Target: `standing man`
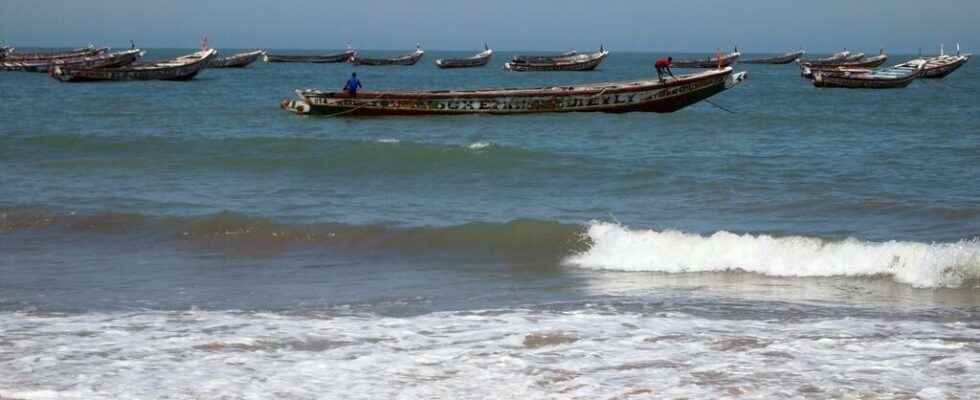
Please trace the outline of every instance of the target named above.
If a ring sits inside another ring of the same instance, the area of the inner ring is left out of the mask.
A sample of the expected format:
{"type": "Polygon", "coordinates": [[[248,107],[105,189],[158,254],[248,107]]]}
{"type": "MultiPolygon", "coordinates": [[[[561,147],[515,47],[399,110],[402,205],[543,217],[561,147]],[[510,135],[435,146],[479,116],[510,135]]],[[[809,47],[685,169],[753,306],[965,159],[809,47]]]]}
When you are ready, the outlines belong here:
{"type": "Polygon", "coordinates": [[[665,59],[662,58],[656,61],[655,66],[659,78],[662,82],[664,79],[664,71],[671,76],[669,77],[675,78],[670,68],[672,63],[672,57],[668,57],[665,59]]]}
{"type": "Polygon", "coordinates": [[[363,86],[357,77],[356,73],[352,73],[351,77],[346,83],[342,91],[347,92],[350,97],[356,97],[357,90],[363,86]]]}

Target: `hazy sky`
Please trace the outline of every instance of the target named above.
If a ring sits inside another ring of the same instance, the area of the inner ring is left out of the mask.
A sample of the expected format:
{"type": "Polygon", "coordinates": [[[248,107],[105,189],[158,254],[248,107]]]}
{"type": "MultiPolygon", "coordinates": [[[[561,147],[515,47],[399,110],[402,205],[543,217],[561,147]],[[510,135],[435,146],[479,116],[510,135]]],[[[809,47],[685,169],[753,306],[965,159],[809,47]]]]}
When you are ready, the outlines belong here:
{"type": "Polygon", "coordinates": [[[149,0],[0,0],[0,40],[19,46],[79,46],[90,42],[120,47],[133,38],[141,47],[194,47],[205,33],[213,47],[334,49],[343,47],[348,42],[361,49],[410,49],[419,41],[426,49],[469,50],[480,48],[485,40],[498,50],[586,50],[604,44],[613,51],[710,51],[738,44],[743,52],[787,51],[803,46],[812,52],[825,52],[845,47],[870,53],[882,46],[892,53],[915,53],[919,47],[933,52],[939,43],[962,43],[965,49],[980,49],[980,0],[822,0],[806,2],[798,0],[663,0],[659,1],[573,0],[489,0],[485,1],[387,0],[336,1],[326,0],[149,0]]]}

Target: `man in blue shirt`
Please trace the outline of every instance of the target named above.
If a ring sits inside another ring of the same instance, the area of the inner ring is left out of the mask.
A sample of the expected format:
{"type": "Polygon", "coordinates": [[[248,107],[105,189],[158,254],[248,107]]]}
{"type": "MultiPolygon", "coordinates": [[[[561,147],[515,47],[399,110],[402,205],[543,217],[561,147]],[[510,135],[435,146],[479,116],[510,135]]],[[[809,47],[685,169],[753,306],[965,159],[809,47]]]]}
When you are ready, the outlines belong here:
{"type": "Polygon", "coordinates": [[[358,89],[362,87],[361,82],[357,79],[356,73],[352,73],[351,78],[347,82],[343,89],[344,92],[348,93],[351,97],[355,97],[358,89]]]}

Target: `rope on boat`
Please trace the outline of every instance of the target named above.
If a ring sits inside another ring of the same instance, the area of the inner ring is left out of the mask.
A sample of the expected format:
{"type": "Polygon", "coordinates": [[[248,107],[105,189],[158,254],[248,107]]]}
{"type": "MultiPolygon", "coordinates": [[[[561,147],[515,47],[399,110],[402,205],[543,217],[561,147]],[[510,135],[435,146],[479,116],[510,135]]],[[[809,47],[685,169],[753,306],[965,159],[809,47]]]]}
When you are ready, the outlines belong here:
{"type": "Polygon", "coordinates": [[[704,99],[704,101],[722,110],[732,114],[736,114],[736,112],[732,111],[713,102],[707,99],[704,99]]]}

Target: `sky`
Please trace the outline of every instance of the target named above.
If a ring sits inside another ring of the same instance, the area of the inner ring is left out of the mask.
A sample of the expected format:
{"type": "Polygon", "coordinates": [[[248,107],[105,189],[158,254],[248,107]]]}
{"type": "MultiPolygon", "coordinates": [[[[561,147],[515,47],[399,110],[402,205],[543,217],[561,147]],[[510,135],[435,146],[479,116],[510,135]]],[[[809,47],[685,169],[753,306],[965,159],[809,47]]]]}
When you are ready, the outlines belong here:
{"type": "Polygon", "coordinates": [[[892,53],[936,52],[940,43],[962,43],[965,50],[980,49],[980,0],[821,0],[810,2],[795,0],[635,0],[487,0],[483,1],[391,0],[260,0],[0,0],[0,40],[16,46],[76,47],[91,43],[127,48],[131,38],[141,47],[192,48],[207,34],[212,48],[341,49],[349,42],[359,49],[412,49],[418,41],[428,50],[479,50],[486,40],[495,50],[583,51],[603,45],[611,51],[708,52],[737,46],[744,52],[781,52],[804,48],[811,52],[831,52],[845,48],[871,53],[882,47],[892,53]]]}

